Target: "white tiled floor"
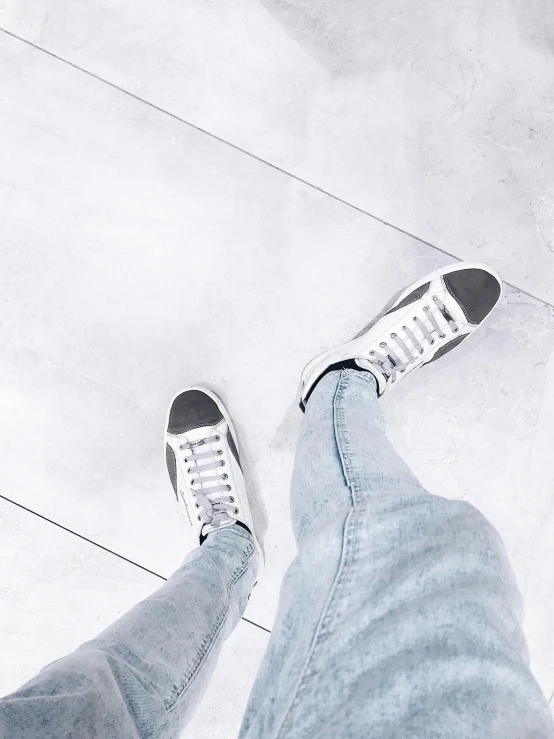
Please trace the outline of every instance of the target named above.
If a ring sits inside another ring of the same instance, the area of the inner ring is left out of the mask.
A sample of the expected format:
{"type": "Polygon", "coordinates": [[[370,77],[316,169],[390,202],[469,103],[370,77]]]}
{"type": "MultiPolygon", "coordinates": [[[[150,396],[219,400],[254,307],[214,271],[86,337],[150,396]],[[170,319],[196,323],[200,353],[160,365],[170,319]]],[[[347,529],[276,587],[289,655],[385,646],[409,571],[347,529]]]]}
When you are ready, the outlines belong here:
{"type": "Polygon", "coordinates": [[[494,260],[508,281],[550,301],[554,300],[554,11],[549,0],[458,0],[455,5],[428,0],[412,3],[402,0],[225,0],[157,1],[155,13],[149,0],[72,0],[4,0],[0,13],[1,26],[220,137],[460,257],[494,260]]]}
{"type": "MultiPolygon", "coordinates": [[[[59,59],[0,31],[0,444],[0,493],[165,576],[172,571],[192,544],[176,512],[163,461],[162,431],[167,402],[181,386],[202,381],[222,395],[237,425],[257,522],[266,549],[267,569],[248,606],[246,617],[271,629],[282,576],[295,551],[288,514],[288,487],[298,426],[297,392],[300,369],[314,353],[356,334],[403,286],[453,258],[399,230],[403,228],[457,256],[488,259],[512,283],[538,299],[511,287],[493,319],[472,344],[412,379],[384,402],[391,439],[423,481],[433,492],[470,499],[493,521],[505,539],[526,602],[525,625],[535,672],[548,696],[554,689],[553,589],[554,469],[550,459],[554,425],[554,308],[539,299],[554,300],[553,191],[552,56],[546,54],[552,19],[537,1],[529,13],[518,2],[462,0],[454,24],[451,6],[347,2],[337,18],[331,2],[229,2],[151,3],[7,0],[0,9],[0,26],[63,58],[59,59]],[[194,126],[106,84],[118,85],[194,126]],[[289,172],[349,202],[344,203],[288,175],[289,172]],[[229,145],[227,141],[285,170],[281,171],[229,145]],[[393,223],[398,229],[381,223],[348,203],[393,223]],[[104,78],[95,80],[66,61],[104,78]]],[[[62,606],[37,585],[38,563],[17,578],[32,591],[30,623],[19,621],[18,590],[9,590],[9,622],[0,639],[23,650],[21,678],[81,639],[88,616],[67,641],[40,652],[41,636],[62,606]]],[[[100,560],[145,585],[114,594],[112,584],[58,548],[40,565],[48,579],[58,563],[66,575],[54,584],[59,594],[78,585],[108,593],[94,614],[105,623],[139,597],[153,578],[105,553],[100,560]]],[[[241,653],[247,624],[242,624],[228,645],[211,693],[210,720],[195,722],[194,736],[232,736],[238,722],[236,702],[227,725],[216,710],[218,685],[233,668],[233,650],[241,653]]],[[[2,549],[45,546],[43,536],[25,513],[25,531],[2,549]]],[[[265,635],[243,667],[252,680],[265,635]]]]}

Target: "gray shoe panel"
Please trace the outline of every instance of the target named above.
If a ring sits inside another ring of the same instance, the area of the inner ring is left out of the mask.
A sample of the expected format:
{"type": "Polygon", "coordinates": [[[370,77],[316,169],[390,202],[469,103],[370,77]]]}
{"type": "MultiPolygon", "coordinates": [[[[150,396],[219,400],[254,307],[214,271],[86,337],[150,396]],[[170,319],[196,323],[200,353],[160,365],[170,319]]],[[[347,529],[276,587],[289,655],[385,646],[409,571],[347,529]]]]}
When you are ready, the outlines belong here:
{"type": "Polygon", "coordinates": [[[469,334],[465,334],[458,336],[445,344],[439,348],[435,355],[428,361],[423,363],[422,366],[430,363],[440,358],[460,344],[469,334]]]}
{"type": "Polygon", "coordinates": [[[178,500],[177,476],[176,465],[176,460],[174,452],[172,448],[166,443],[166,463],[171,482],[177,499],[178,500]]]}
{"type": "Polygon", "coordinates": [[[498,301],[501,291],[501,286],[496,278],[487,271],[476,268],[469,268],[450,273],[442,277],[446,288],[463,310],[469,323],[477,325],[490,313],[498,301]]]}
{"type": "Polygon", "coordinates": [[[418,300],[428,291],[430,283],[428,282],[423,285],[415,289],[408,295],[397,305],[390,309],[386,314],[387,315],[404,307],[418,300]]]}
{"type": "Polygon", "coordinates": [[[222,421],[223,416],[218,406],[212,398],[199,390],[189,390],[183,392],[174,400],[170,410],[168,428],[168,432],[174,434],[181,434],[196,428],[212,426],[222,421]]]}
{"type": "Polygon", "coordinates": [[[242,469],[238,452],[237,448],[230,429],[228,429],[227,434],[227,441],[232,453],[236,460],[238,465],[242,469]]]}

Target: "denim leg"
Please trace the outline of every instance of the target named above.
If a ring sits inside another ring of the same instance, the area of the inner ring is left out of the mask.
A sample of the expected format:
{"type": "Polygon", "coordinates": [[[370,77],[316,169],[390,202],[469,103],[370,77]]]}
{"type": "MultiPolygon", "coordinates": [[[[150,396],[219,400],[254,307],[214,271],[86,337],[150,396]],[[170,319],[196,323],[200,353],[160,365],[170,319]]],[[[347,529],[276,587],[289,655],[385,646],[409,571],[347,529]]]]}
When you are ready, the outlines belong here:
{"type": "Polygon", "coordinates": [[[554,728],[547,703],[529,670],[526,647],[520,624],[520,598],[502,541],[492,526],[471,504],[428,494],[387,441],[373,377],[368,373],[344,370],[330,373],[319,382],[308,402],[298,444],[291,490],[291,513],[299,552],[284,578],[276,621],[240,731],[240,739],[328,738],[403,739],[410,737],[425,739],[510,739],[554,737],[554,728]]]}
{"type": "Polygon", "coordinates": [[[176,739],[189,721],[204,693],[214,669],[223,643],[241,618],[256,577],[256,554],[251,536],[242,528],[234,526],[210,534],[202,546],[191,552],[177,572],[158,590],[131,610],[94,639],[82,645],[74,653],[51,664],[18,690],[0,701],[0,736],[13,739],[176,739]]]}

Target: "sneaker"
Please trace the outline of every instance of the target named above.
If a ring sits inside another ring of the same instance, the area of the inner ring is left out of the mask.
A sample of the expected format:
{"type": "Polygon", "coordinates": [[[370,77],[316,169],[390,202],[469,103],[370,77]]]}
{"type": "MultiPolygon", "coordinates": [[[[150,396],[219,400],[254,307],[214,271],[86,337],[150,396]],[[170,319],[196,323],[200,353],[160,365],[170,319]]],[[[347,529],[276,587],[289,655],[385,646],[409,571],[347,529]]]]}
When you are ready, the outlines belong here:
{"type": "Polygon", "coordinates": [[[231,420],[222,402],[213,392],[201,387],[190,387],[177,395],[171,403],[167,417],[165,440],[166,464],[177,500],[184,505],[188,519],[201,545],[211,532],[234,525],[239,525],[251,532],[258,555],[258,580],[260,579],[264,563],[263,552],[255,532],[237,447],[237,437],[231,420]]]}
{"type": "Polygon", "coordinates": [[[307,400],[318,379],[334,365],[349,362],[351,366],[369,371],[376,377],[379,397],[402,379],[419,368],[445,355],[460,344],[481,325],[499,301],[502,291],[502,281],[496,271],[487,265],[475,262],[464,262],[440,269],[419,280],[402,292],[391,308],[367,331],[353,340],[324,352],[309,362],[302,372],[300,408],[304,411],[307,400]]]}

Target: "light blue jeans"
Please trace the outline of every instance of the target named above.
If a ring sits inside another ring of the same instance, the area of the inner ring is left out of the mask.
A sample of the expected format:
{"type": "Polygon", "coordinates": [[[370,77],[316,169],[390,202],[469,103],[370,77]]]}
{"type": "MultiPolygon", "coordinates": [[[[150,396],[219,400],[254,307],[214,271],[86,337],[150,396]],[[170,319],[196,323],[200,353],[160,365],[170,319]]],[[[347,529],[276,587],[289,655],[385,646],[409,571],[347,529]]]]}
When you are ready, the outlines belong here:
{"type": "MultiPolygon", "coordinates": [[[[331,738],[389,739],[422,738],[514,739],[554,737],[550,709],[528,667],[526,645],[520,626],[520,599],[503,544],[493,527],[468,503],[435,496],[425,491],[388,442],[371,374],[344,369],[323,376],[309,400],[298,443],[291,493],[291,514],[299,552],[284,578],[276,622],[240,729],[240,739],[331,738]]],[[[208,684],[223,643],[241,618],[255,579],[257,562],[251,536],[238,526],[210,534],[204,544],[188,556],[179,570],[157,591],[97,637],[46,668],[16,692],[0,701],[0,737],[7,739],[174,739],[189,721],[208,684]]]]}

